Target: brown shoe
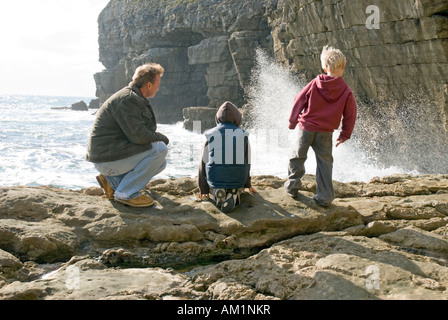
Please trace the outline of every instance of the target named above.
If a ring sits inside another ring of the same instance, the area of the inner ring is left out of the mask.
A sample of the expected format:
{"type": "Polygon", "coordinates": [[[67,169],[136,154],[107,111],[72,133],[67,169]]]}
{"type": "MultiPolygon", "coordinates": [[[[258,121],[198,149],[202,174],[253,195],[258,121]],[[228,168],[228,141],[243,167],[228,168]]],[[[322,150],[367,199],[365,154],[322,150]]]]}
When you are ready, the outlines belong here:
{"type": "Polygon", "coordinates": [[[144,195],[142,195],[137,198],[126,200],[119,199],[115,197],[115,201],[118,203],[129,206],[138,208],[147,207],[154,205],[154,201],[150,196],[144,195]]]}
{"type": "Polygon", "coordinates": [[[107,199],[111,200],[114,199],[114,191],[112,188],[104,175],[100,174],[100,175],[96,177],[96,178],[104,193],[107,199]]]}

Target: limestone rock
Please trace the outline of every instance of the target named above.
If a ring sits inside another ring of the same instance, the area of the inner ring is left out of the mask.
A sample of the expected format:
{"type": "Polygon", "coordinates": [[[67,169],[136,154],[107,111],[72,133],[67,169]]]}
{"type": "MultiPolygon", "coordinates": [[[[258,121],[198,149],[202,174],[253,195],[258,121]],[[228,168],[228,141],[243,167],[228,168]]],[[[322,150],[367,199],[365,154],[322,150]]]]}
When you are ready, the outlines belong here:
{"type": "Polygon", "coordinates": [[[446,127],[447,110],[445,95],[448,74],[446,17],[447,1],[420,0],[416,2],[408,0],[397,3],[381,0],[374,2],[379,11],[378,29],[367,27],[372,13],[366,10],[372,3],[366,0],[352,2],[348,0],[338,1],[269,0],[231,1],[179,1],[175,2],[157,1],[123,1],[111,0],[99,17],[100,60],[107,69],[95,75],[97,94],[101,102],[129,82],[136,67],[141,63],[155,61],[164,64],[167,72],[154,106],[162,122],[182,121],[182,108],[193,106],[207,106],[217,108],[225,99],[242,106],[246,103],[244,95],[248,86],[256,49],[261,48],[274,55],[277,61],[304,75],[309,80],[321,71],[319,56],[323,46],[329,44],[343,49],[349,61],[344,77],[360,100],[379,101],[386,97],[411,103],[409,97],[418,94],[433,103],[424,103],[430,111],[441,115],[440,127],[446,127]]]}
{"type": "Polygon", "coordinates": [[[107,69],[95,75],[97,94],[101,103],[109,96],[129,83],[136,68],[142,63],[155,62],[162,64],[166,70],[159,93],[153,100],[153,106],[160,122],[167,123],[182,121],[182,108],[194,106],[205,106],[216,108],[228,100],[238,105],[244,105],[244,87],[248,80],[250,70],[254,64],[253,58],[256,47],[261,46],[271,51],[272,42],[265,14],[267,1],[253,0],[241,2],[229,0],[219,1],[140,1],[136,0],[124,2],[112,0],[99,16],[99,34],[100,60],[107,69]]]}
{"type": "Polygon", "coordinates": [[[406,227],[389,234],[382,235],[380,239],[399,246],[405,248],[412,248],[412,250],[425,250],[446,258],[448,255],[448,242],[446,238],[437,235],[432,233],[410,227],[406,227]]]}
{"type": "Polygon", "coordinates": [[[88,108],[91,109],[99,109],[100,107],[100,103],[99,99],[92,99],[89,103],[89,104],[88,108]]]}
{"type": "Polygon", "coordinates": [[[314,299],[416,299],[444,299],[448,297],[446,255],[444,259],[426,257],[406,251],[402,251],[377,238],[371,238],[341,235],[335,232],[299,236],[279,243],[243,261],[234,260],[197,270],[193,274],[191,287],[202,287],[208,299],[238,299],[242,297],[265,299],[291,299],[295,300],[314,299]],[[244,295],[240,294],[244,289],[244,295]]]}
{"type": "Polygon", "coordinates": [[[166,295],[174,288],[185,282],[184,276],[160,269],[123,269],[119,270],[108,269],[102,265],[92,260],[85,259],[75,262],[69,262],[64,265],[53,273],[47,275],[42,279],[27,283],[14,282],[1,290],[1,299],[8,300],[35,300],[39,299],[58,300],[91,300],[112,299],[129,300],[148,299],[153,300],[160,299],[161,296],[166,295]]]}
{"type": "Polygon", "coordinates": [[[287,0],[276,2],[276,9],[268,16],[276,61],[303,75],[307,82],[322,72],[320,57],[323,46],[328,45],[341,49],[348,59],[343,78],[349,85],[356,98],[358,106],[358,121],[354,136],[360,147],[387,167],[399,162],[401,166],[424,173],[443,172],[448,165],[446,155],[448,151],[446,86],[448,77],[447,14],[448,2],[427,0],[391,2],[381,0],[373,2],[368,0],[352,1],[316,1],[287,0]],[[371,18],[378,22],[378,29],[368,27],[371,18]],[[377,18],[368,9],[372,4],[378,14],[377,18]],[[425,136],[431,131],[431,139],[415,139],[419,136],[425,136]],[[438,148],[427,149],[427,142],[438,148]],[[415,150],[429,150],[420,152],[415,150]]]}
{"type": "Polygon", "coordinates": [[[215,117],[217,110],[216,108],[202,107],[190,107],[183,109],[184,124],[184,128],[188,130],[202,133],[207,130],[216,126],[215,117]]]}
{"type": "Polygon", "coordinates": [[[415,6],[413,1],[404,1],[395,4],[385,1],[376,1],[375,4],[379,10],[379,29],[370,29],[365,26],[371,13],[366,13],[367,7],[373,3],[366,1],[357,1],[356,3],[327,1],[304,1],[288,0],[279,2],[277,9],[270,17],[270,25],[273,29],[275,51],[278,59],[285,62],[292,61],[294,69],[308,72],[310,77],[320,70],[319,54],[323,46],[329,43],[337,47],[343,48],[347,55],[348,61],[346,77],[355,92],[362,93],[373,99],[384,93],[402,98],[414,90],[430,91],[430,95],[435,97],[445,82],[447,69],[446,52],[447,48],[444,43],[447,36],[444,32],[447,18],[443,14],[448,8],[446,1],[433,6],[429,0],[419,1],[419,5],[415,6]],[[415,77],[403,76],[410,72],[420,74],[415,77]],[[436,71],[437,66],[442,66],[442,70],[436,71]],[[430,51],[423,48],[430,46],[430,51]]]}
{"type": "Polygon", "coordinates": [[[21,269],[23,265],[18,258],[17,258],[13,255],[7,252],[0,249],[0,287],[2,286],[1,284],[3,276],[7,278],[12,278],[17,274],[15,274],[17,270],[21,269]]]}
{"type": "Polygon", "coordinates": [[[312,199],[315,187],[315,176],[305,175],[303,185],[297,198],[292,198],[283,191],[283,180],[272,176],[254,176],[253,184],[259,193],[255,195],[243,194],[241,206],[228,214],[223,214],[210,202],[197,202],[195,196],[198,191],[195,178],[153,180],[147,187],[156,202],[155,207],[140,209],[122,206],[101,196],[93,187],[78,191],[65,190],[52,187],[0,187],[0,299],[387,299],[447,299],[448,219],[448,177],[444,175],[397,175],[373,180],[369,183],[334,183],[338,197],[329,208],[319,207],[312,199]],[[392,209],[406,214],[391,215],[392,209]],[[191,269],[204,264],[213,265],[191,269]]]}

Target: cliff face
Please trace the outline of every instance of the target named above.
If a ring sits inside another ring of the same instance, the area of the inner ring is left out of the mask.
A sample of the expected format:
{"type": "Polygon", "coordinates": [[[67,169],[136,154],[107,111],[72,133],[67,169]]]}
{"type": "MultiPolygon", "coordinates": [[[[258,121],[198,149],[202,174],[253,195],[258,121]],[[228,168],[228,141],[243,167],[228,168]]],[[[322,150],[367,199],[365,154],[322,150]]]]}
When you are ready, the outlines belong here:
{"type": "Polygon", "coordinates": [[[307,78],[315,77],[320,70],[320,54],[323,46],[329,44],[342,49],[348,58],[344,77],[356,95],[371,100],[393,99],[397,100],[408,99],[413,94],[423,96],[435,104],[439,109],[446,129],[448,111],[447,107],[448,73],[448,2],[441,0],[403,0],[392,2],[382,0],[336,1],[283,0],[268,20],[272,31],[276,59],[287,65],[292,65],[292,69],[305,74],[307,78]]]}
{"type": "Polygon", "coordinates": [[[194,106],[205,106],[216,107],[221,104],[224,97],[240,106],[244,101],[243,90],[253,64],[253,54],[256,47],[272,48],[272,43],[265,13],[267,6],[264,1],[255,0],[245,1],[226,0],[222,1],[205,0],[199,1],[144,1],[136,0],[126,1],[112,0],[99,16],[99,32],[100,60],[107,70],[95,75],[97,86],[97,95],[102,101],[129,82],[136,67],[147,62],[156,62],[162,64],[166,72],[163,78],[163,84],[157,96],[153,101],[159,121],[167,123],[182,120],[182,108],[194,106]]]}
{"type": "Polygon", "coordinates": [[[182,120],[182,109],[191,106],[203,106],[216,107],[224,100],[230,100],[241,106],[246,102],[244,94],[254,62],[255,48],[261,47],[274,55],[276,60],[305,75],[307,81],[320,72],[319,56],[323,46],[329,44],[342,49],[347,56],[348,61],[345,78],[357,96],[366,100],[377,100],[386,98],[407,99],[411,93],[419,93],[432,102],[442,126],[447,130],[448,106],[448,2],[441,0],[400,0],[393,4],[384,0],[362,0],[358,1],[340,0],[260,0],[238,1],[190,0],[168,1],[111,0],[99,17],[100,60],[107,70],[95,75],[98,96],[102,102],[111,94],[129,82],[136,67],[145,62],[154,61],[162,64],[166,69],[162,87],[153,104],[158,110],[160,122],[170,122],[182,120]]]}
{"type": "Polygon", "coordinates": [[[448,164],[445,156],[448,150],[448,2],[439,0],[401,0],[392,2],[381,0],[325,0],[321,1],[299,0],[284,0],[278,2],[277,9],[270,14],[269,19],[274,45],[275,59],[293,70],[305,75],[306,80],[310,80],[321,71],[320,54],[323,46],[329,44],[342,50],[348,59],[344,77],[357,98],[358,108],[358,119],[353,137],[359,148],[376,161],[387,166],[397,165],[421,172],[445,172],[448,164]]]}

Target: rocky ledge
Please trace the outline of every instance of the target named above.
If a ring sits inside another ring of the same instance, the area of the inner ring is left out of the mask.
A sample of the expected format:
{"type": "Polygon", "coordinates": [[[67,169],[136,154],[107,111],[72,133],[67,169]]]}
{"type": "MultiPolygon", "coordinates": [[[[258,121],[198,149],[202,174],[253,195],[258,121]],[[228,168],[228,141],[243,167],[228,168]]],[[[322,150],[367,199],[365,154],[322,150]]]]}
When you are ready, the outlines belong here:
{"type": "Polygon", "coordinates": [[[227,216],[217,210],[211,202],[197,202],[195,196],[197,191],[195,179],[187,178],[152,181],[147,190],[157,202],[153,208],[139,209],[125,207],[105,199],[97,187],[75,191],[46,187],[0,187],[0,299],[269,299],[448,299],[448,175],[395,175],[376,179],[369,182],[335,183],[337,198],[329,208],[320,207],[311,200],[315,186],[314,176],[306,176],[303,188],[296,198],[287,197],[282,187],[284,180],[270,176],[253,177],[253,182],[259,193],[255,195],[242,194],[243,204],[227,216]]]}

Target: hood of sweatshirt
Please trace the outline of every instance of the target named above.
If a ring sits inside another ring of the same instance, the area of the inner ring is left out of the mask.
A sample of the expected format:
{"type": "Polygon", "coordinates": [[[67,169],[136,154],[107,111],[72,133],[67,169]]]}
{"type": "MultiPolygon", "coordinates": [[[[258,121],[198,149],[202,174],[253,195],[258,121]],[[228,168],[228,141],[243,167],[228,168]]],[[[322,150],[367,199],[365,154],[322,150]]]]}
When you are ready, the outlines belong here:
{"type": "Polygon", "coordinates": [[[217,124],[225,122],[229,122],[234,123],[238,128],[241,124],[242,120],[242,115],[241,113],[236,106],[232,103],[227,101],[227,102],[223,103],[218,110],[216,115],[215,120],[217,124]]]}
{"type": "Polygon", "coordinates": [[[317,88],[319,92],[325,100],[331,103],[337,101],[343,94],[348,87],[348,86],[342,77],[332,77],[324,74],[320,74],[317,78],[316,83],[317,88]]]}

